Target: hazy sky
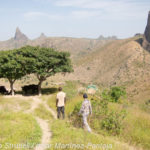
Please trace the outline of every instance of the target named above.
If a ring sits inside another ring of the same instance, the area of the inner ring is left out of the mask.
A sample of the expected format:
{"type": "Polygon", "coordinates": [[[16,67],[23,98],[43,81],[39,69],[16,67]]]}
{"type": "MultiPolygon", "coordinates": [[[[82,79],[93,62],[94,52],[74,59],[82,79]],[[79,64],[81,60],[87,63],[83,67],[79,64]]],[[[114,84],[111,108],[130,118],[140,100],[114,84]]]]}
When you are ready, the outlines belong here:
{"type": "Polygon", "coordinates": [[[120,38],[125,38],[133,36],[136,33],[143,33],[146,25],[148,13],[150,9],[150,0],[0,0],[0,40],[6,40],[14,36],[17,25],[21,30],[25,34],[31,39],[35,38],[39,36],[42,31],[48,36],[60,36],[79,37],[96,38],[101,35],[108,36],[116,35],[120,38]]]}

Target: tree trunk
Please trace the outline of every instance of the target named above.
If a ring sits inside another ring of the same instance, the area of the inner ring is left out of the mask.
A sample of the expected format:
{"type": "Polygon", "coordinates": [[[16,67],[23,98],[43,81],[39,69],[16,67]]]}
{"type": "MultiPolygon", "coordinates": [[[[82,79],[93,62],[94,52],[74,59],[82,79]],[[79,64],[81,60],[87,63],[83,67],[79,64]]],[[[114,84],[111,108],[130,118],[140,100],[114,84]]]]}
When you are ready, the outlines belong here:
{"type": "Polygon", "coordinates": [[[38,95],[41,96],[42,95],[42,91],[41,88],[43,80],[39,80],[38,89],[38,95]]]}
{"type": "Polygon", "coordinates": [[[13,86],[14,82],[15,81],[10,80],[9,79],[10,85],[10,89],[11,89],[10,93],[13,97],[15,94],[13,86]]]}

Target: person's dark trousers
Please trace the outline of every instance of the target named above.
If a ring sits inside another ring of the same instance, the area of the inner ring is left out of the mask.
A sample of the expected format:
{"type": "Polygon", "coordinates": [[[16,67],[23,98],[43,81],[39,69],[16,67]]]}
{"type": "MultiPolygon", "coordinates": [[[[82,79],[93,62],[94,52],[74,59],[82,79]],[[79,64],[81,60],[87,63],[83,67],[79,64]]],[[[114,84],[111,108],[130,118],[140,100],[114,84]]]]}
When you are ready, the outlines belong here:
{"type": "Polygon", "coordinates": [[[65,107],[63,106],[61,107],[57,107],[57,118],[59,119],[62,113],[62,115],[64,120],[65,116],[65,107]]]}

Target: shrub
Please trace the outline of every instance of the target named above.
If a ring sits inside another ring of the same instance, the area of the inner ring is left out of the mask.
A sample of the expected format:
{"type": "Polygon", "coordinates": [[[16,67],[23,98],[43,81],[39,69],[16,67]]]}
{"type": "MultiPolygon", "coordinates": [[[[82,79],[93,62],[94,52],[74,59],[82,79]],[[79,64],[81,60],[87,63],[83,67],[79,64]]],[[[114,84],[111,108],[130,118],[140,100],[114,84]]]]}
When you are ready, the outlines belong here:
{"type": "Polygon", "coordinates": [[[125,88],[121,87],[116,87],[118,86],[114,87],[111,87],[110,90],[106,90],[106,89],[103,91],[101,95],[102,99],[112,102],[118,102],[121,97],[125,97],[126,95],[126,93],[125,88]]]}
{"type": "Polygon", "coordinates": [[[108,113],[104,119],[102,120],[101,125],[102,128],[105,129],[110,133],[114,135],[116,135],[120,134],[123,128],[123,121],[126,115],[126,113],[123,109],[121,112],[115,112],[113,111],[108,113]]]}
{"type": "Polygon", "coordinates": [[[111,97],[112,102],[118,102],[118,100],[119,100],[121,96],[125,96],[126,94],[126,92],[124,88],[122,87],[112,87],[110,90],[109,94],[111,97]]]}
{"type": "Polygon", "coordinates": [[[90,70],[90,67],[87,67],[87,70],[90,70]]]}
{"type": "MultiPolygon", "coordinates": [[[[115,112],[111,110],[108,109],[108,101],[105,99],[100,100],[98,99],[91,99],[92,106],[93,112],[92,116],[89,120],[90,124],[91,127],[99,132],[100,130],[104,130],[108,132],[110,134],[115,135],[119,135],[121,132],[124,126],[123,122],[125,117],[126,117],[126,113],[124,109],[123,109],[120,111],[115,112]]],[[[79,102],[74,108],[70,117],[70,119],[72,123],[75,127],[82,127],[82,120],[81,116],[78,116],[78,113],[81,107],[81,102],[79,102]]]]}

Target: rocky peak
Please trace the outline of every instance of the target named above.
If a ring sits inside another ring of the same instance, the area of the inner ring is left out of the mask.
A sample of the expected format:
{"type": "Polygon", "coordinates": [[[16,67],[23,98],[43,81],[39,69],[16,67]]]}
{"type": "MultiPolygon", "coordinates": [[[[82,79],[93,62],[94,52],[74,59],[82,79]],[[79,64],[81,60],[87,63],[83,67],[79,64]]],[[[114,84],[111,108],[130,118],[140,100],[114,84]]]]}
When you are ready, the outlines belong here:
{"type": "Polygon", "coordinates": [[[144,34],[143,47],[149,51],[150,51],[150,10],[148,16],[147,24],[144,34]]]}
{"type": "Polygon", "coordinates": [[[41,39],[45,39],[46,37],[47,36],[43,33],[42,32],[39,38],[41,39]]]}
{"type": "Polygon", "coordinates": [[[18,27],[16,29],[14,40],[21,41],[27,41],[28,39],[26,35],[22,33],[18,27]]]}
{"type": "Polygon", "coordinates": [[[149,42],[150,42],[150,10],[149,12],[147,24],[144,35],[145,35],[146,40],[149,42]]]}

